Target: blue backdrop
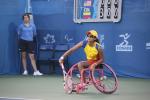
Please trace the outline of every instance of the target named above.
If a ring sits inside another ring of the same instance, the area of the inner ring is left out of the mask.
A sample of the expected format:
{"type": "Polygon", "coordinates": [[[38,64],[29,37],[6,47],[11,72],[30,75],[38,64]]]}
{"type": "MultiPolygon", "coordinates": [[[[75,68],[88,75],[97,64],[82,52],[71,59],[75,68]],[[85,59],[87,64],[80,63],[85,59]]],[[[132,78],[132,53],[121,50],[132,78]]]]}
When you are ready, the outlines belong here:
{"type": "MultiPolygon", "coordinates": [[[[46,42],[45,37],[49,37],[56,40],[54,42],[70,42],[77,43],[85,38],[85,32],[91,29],[96,29],[99,33],[99,37],[101,41],[104,52],[105,58],[105,62],[112,66],[113,68],[119,76],[131,77],[150,78],[150,61],[149,63],[150,55],[150,27],[149,29],[150,23],[150,0],[123,0],[122,17],[121,21],[118,23],[89,23],[75,24],[73,21],[73,0],[32,0],[32,7],[34,16],[34,20],[37,28],[37,32],[41,35],[40,40],[42,42],[46,42]]],[[[1,9],[0,10],[1,21],[0,28],[0,74],[19,74],[20,66],[18,66],[18,50],[16,28],[21,22],[21,16],[24,12],[25,6],[25,0],[1,0],[0,5],[1,9]]],[[[78,61],[83,60],[85,56],[83,53],[82,49],[81,49],[72,54],[69,60],[70,64],[76,63],[78,61]]]]}

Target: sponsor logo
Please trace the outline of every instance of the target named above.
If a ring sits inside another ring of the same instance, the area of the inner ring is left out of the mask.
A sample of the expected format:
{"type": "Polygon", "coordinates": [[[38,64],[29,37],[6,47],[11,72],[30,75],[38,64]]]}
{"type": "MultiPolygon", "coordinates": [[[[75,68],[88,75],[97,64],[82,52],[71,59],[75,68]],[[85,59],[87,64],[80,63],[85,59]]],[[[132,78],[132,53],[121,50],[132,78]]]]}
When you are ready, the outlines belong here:
{"type": "Polygon", "coordinates": [[[120,38],[123,38],[123,41],[118,45],[116,45],[116,51],[133,51],[133,46],[131,45],[129,45],[129,43],[127,39],[130,38],[130,34],[127,33],[119,35],[120,38]]]}

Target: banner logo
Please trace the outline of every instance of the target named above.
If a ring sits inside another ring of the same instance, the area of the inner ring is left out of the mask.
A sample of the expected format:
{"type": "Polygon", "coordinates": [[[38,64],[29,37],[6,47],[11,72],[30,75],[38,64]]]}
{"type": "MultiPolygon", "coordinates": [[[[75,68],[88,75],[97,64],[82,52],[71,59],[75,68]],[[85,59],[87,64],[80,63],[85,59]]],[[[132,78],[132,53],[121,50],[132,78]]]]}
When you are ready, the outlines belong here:
{"type": "Polygon", "coordinates": [[[43,36],[43,38],[45,42],[45,44],[51,44],[55,43],[55,36],[54,35],[50,35],[48,32],[44,38],[43,36]]]}
{"type": "Polygon", "coordinates": [[[68,43],[69,42],[73,41],[73,37],[72,39],[68,34],[65,35],[65,39],[68,43]]]}
{"type": "Polygon", "coordinates": [[[150,49],[150,42],[147,42],[146,45],[146,49],[150,49]]]}
{"type": "Polygon", "coordinates": [[[127,39],[130,38],[130,34],[127,33],[119,35],[119,37],[123,38],[123,41],[118,45],[116,45],[116,51],[133,51],[133,46],[131,45],[129,45],[129,43],[127,39]]]}

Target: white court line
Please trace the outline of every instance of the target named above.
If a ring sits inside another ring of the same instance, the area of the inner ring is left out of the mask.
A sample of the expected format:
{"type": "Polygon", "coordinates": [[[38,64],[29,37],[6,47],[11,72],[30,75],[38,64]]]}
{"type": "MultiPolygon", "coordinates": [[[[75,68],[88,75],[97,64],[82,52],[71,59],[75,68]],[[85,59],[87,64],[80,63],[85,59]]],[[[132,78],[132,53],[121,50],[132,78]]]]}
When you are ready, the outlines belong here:
{"type": "Polygon", "coordinates": [[[41,99],[35,99],[23,98],[17,98],[11,97],[13,98],[9,97],[0,97],[0,100],[5,100],[9,99],[12,100],[10,99],[14,100],[12,99],[17,100],[43,100],[41,99]]]}

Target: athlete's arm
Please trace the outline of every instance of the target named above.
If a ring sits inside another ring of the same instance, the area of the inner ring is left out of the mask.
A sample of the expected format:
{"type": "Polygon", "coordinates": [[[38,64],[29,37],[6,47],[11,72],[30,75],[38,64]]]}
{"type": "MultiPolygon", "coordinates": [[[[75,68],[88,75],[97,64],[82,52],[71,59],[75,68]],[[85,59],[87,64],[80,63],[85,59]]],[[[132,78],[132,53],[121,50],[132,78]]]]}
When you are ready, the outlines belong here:
{"type": "Polygon", "coordinates": [[[64,59],[69,55],[81,47],[82,47],[83,43],[83,41],[82,41],[78,43],[67,51],[60,57],[59,61],[60,63],[63,62],[64,59]]]}

